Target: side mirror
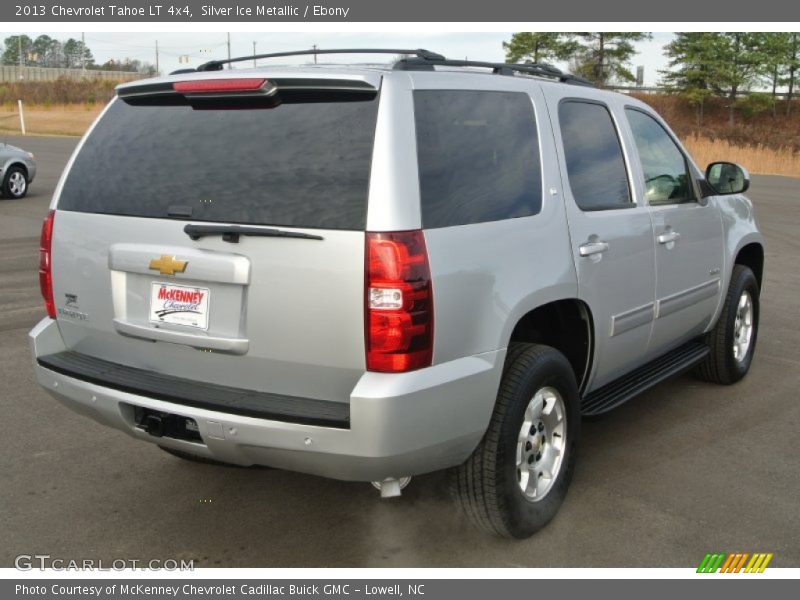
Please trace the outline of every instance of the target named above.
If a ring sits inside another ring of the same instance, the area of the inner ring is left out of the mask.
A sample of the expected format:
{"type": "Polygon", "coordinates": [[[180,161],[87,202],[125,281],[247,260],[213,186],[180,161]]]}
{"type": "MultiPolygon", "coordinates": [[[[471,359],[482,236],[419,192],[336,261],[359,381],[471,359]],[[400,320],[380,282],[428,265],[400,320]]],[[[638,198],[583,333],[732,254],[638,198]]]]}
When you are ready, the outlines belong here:
{"type": "Polygon", "coordinates": [[[710,164],[707,168],[705,176],[708,184],[716,195],[726,195],[742,193],[746,192],[749,188],[750,184],[750,176],[746,169],[734,163],[726,162],[715,162],[710,164]]]}

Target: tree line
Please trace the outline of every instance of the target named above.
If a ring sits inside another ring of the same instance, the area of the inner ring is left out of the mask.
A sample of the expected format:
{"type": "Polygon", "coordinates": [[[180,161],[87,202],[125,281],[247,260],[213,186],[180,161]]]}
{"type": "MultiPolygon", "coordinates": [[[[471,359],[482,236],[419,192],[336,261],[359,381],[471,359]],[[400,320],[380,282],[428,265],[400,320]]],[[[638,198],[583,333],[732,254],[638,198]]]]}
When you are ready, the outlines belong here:
{"type": "Polygon", "coordinates": [[[665,47],[665,54],[669,59],[670,70],[662,72],[662,80],[664,84],[685,96],[698,109],[698,120],[702,124],[704,106],[707,99],[713,95],[728,97],[729,123],[734,124],[736,107],[742,107],[752,110],[771,108],[775,116],[777,112],[777,89],[786,85],[787,90],[785,114],[790,115],[800,63],[800,33],[787,33],[744,32],[716,33],[696,32],[692,33],[678,33],[673,41],[665,47]],[[741,99],[736,96],[741,91],[761,90],[766,88],[770,91],[741,99]]]}
{"type": "MultiPolygon", "coordinates": [[[[737,109],[753,112],[770,109],[777,115],[777,94],[780,87],[788,89],[784,112],[789,116],[800,73],[800,32],[690,32],[675,34],[675,38],[663,48],[670,68],[660,72],[660,84],[681,95],[698,110],[698,122],[702,124],[704,107],[708,98],[715,96],[728,98],[729,124],[734,124],[737,109]],[[755,91],[746,98],[739,98],[741,91],[755,91]]],[[[634,42],[651,39],[651,34],[642,32],[551,33],[521,32],[513,34],[511,40],[503,43],[507,62],[542,62],[567,61],[571,71],[601,86],[629,83],[636,80],[628,65],[636,53],[634,42]]]]}
{"type": "Polygon", "coordinates": [[[155,67],[151,64],[137,59],[109,60],[101,64],[96,63],[91,51],[82,41],[71,38],[64,40],[59,40],[46,35],[40,35],[34,39],[26,35],[16,35],[5,38],[1,60],[3,65],[19,65],[33,67],[66,68],[74,69],[81,68],[92,70],[122,71],[143,73],[149,75],[156,75],[155,67]]]}

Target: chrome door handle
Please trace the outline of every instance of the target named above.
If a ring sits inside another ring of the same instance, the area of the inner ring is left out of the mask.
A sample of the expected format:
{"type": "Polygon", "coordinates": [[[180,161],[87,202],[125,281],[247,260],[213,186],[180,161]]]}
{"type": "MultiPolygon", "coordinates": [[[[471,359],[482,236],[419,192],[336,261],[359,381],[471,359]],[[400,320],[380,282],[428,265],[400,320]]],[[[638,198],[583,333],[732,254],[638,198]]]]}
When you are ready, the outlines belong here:
{"type": "Polygon", "coordinates": [[[609,244],[601,241],[602,242],[589,242],[584,244],[579,247],[580,256],[585,257],[598,254],[605,252],[609,249],[609,244]]]}
{"type": "Polygon", "coordinates": [[[682,236],[679,232],[672,231],[668,231],[657,236],[657,241],[661,244],[665,244],[677,241],[682,236]]]}

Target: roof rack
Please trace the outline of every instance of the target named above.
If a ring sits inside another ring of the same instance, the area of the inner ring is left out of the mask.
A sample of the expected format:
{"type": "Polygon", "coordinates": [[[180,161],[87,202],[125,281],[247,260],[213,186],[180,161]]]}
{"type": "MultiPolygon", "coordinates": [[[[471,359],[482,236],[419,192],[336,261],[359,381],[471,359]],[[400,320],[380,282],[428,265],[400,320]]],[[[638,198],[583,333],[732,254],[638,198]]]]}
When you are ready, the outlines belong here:
{"type": "Polygon", "coordinates": [[[446,60],[444,56],[424,49],[310,49],[308,50],[283,52],[244,56],[226,59],[213,60],[200,65],[196,68],[196,71],[214,71],[221,70],[225,64],[260,59],[294,56],[311,55],[336,54],[384,54],[407,55],[413,56],[423,60],[446,60]]]}
{"type": "MultiPolygon", "coordinates": [[[[594,86],[588,80],[562,71],[552,65],[541,63],[502,63],[449,59],[440,54],[423,49],[310,49],[301,51],[293,51],[253,55],[209,61],[196,67],[196,71],[215,71],[222,70],[224,65],[239,62],[261,59],[295,56],[338,54],[390,54],[404,56],[395,63],[393,68],[399,70],[433,70],[435,66],[490,68],[494,74],[512,76],[517,73],[552,78],[564,83],[588,86],[594,86]]],[[[191,72],[191,69],[181,69],[173,74],[191,72]]]]}
{"type": "Polygon", "coordinates": [[[394,68],[400,70],[432,70],[435,66],[472,67],[491,69],[494,74],[512,76],[517,72],[536,76],[553,78],[563,83],[594,87],[591,82],[581,77],[566,73],[551,65],[542,63],[500,63],[440,58],[417,57],[415,58],[403,58],[395,63],[394,68]]]}

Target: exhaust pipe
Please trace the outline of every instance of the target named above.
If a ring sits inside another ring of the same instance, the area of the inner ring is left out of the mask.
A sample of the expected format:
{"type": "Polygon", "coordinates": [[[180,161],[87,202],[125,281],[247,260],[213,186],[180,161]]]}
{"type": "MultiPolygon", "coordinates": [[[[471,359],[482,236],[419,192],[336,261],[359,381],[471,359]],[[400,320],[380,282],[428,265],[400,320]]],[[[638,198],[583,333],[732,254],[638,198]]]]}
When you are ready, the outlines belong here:
{"type": "Polygon", "coordinates": [[[380,481],[374,481],[370,483],[379,491],[382,499],[397,497],[401,496],[401,492],[411,481],[411,476],[404,476],[406,477],[394,478],[390,477],[380,481]]]}

